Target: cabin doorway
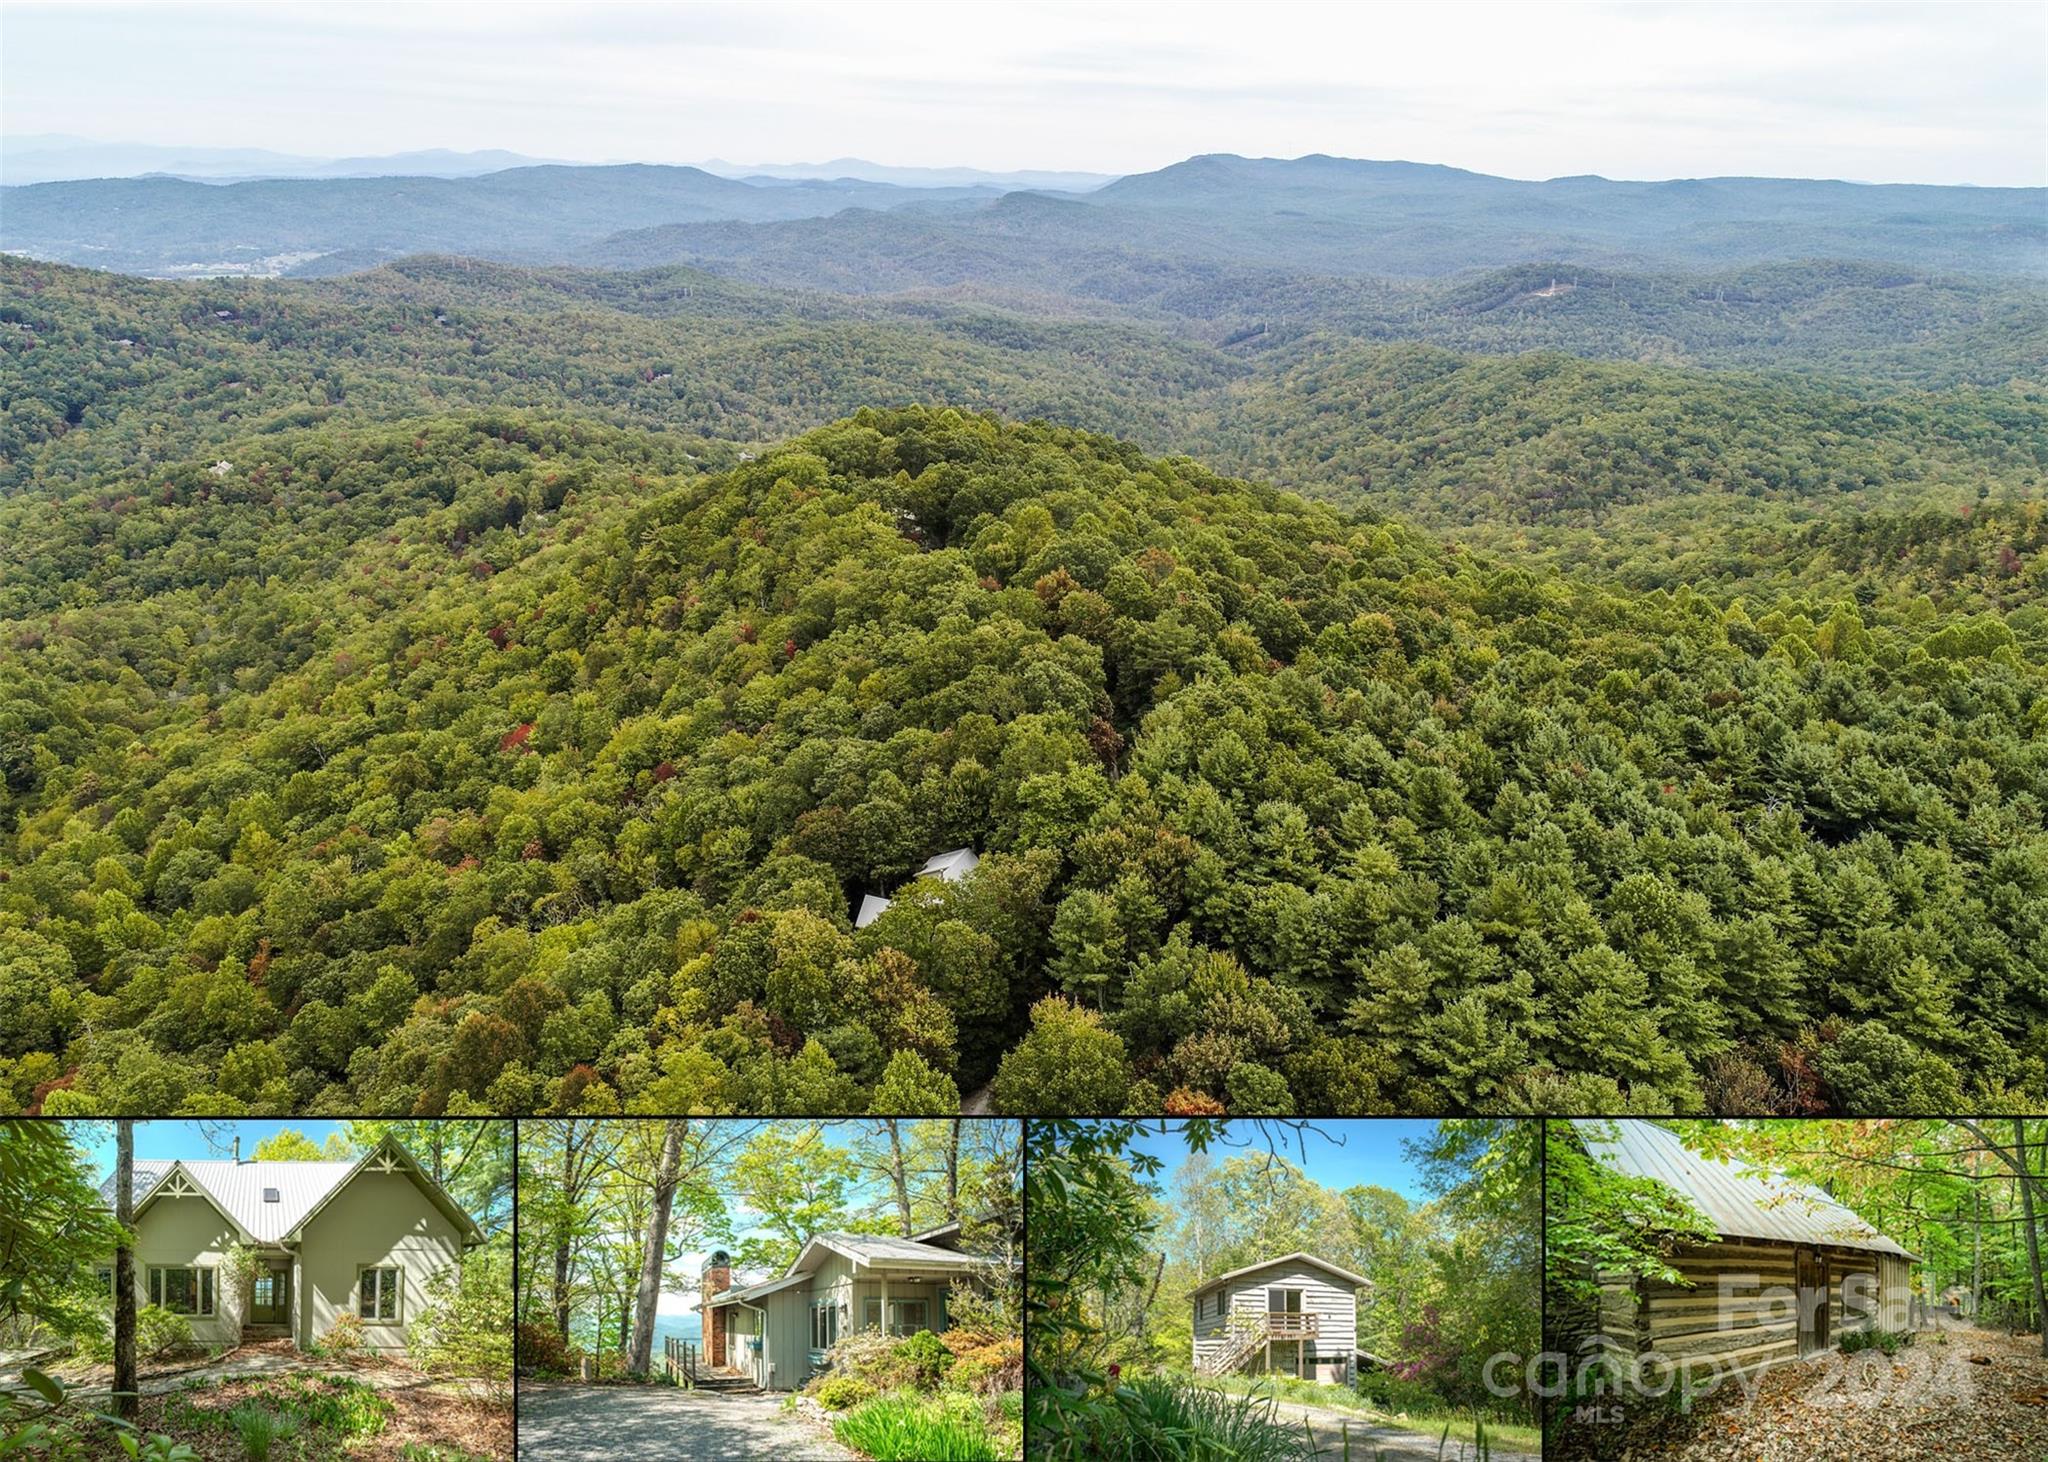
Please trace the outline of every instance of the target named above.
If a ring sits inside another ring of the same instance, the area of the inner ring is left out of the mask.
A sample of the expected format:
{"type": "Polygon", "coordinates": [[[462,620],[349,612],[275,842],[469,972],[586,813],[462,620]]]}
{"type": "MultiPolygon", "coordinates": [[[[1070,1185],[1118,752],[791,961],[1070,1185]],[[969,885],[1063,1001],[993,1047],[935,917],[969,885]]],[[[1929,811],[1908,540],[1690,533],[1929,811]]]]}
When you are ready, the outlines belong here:
{"type": "Polygon", "coordinates": [[[1296,1377],[1304,1377],[1306,1373],[1305,1340],[1306,1333],[1303,1320],[1303,1291],[1298,1288],[1273,1287],[1268,1289],[1268,1371],[1279,1368],[1296,1377]]]}
{"type": "Polygon", "coordinates": [[[290,1269],[281,1267],[269,1267],[259,1270],[252,1276],[248,1314],[248,1324],[281,1326],[288,1323],[290,1299],[290,1269]]]}
{"type": "Polygon", "coordinates": [[[1795,1250],[1795,1272],[1797,1292],[1797,1351],[1802,1358],[1825,1351],[1831,1343],[1828,1268],[1825,1258],[1812,1248],[1800,1247],[1795,1250]]]}

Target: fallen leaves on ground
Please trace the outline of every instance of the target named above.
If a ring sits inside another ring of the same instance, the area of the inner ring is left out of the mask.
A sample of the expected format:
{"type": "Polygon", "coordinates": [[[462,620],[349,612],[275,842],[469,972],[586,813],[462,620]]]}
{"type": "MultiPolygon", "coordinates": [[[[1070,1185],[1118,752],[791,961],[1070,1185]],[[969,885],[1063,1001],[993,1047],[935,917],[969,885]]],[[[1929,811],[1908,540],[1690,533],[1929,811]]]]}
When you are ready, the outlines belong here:
{"type": "Polygon", "coordinates": [[[1773,1368],[1744,1387],[1734,1381],[1695,1405],[1690,1416],[1666,1413],[1628,1426],[1568,1426],[1546,1455],[1592,1462],[1887,1462],[1928,1459],[2048,1458],[2048,1360],[2041,1357],[2039,1337],[1972,1331],[1924,1334],[1893,1358],[1871,1350],[1846,1357],[1837,1353],[1773,1368]]]}
{"type": "MultiPolygon", "coordinates": [[[[420,1377],[417,1383],[378,1389],[394,1409],[382,1430],[373,1436],[355,1438],[344,1451],[340,1440],[327,1433],[303,1432],[297,1439],[309,1459],[347,1458],[349,1462],[399,1462],[407,1444],[454,1446],[470,1454],[510,1462],[513,1452],[512,1408],[463,1396],[454,1388],[420,1377]]],[[[205,1410],[230,1411],[250,1397],[261,1394],[261,1381],[229,1381],[189,1396],[176,1393],[142,1397],[139,1425],[146,1432],[162,1432],[190,1445],[204,1462],[244,1462],[245,1451],[232,1430],[173,1426],[170,1418],[181,1399],[205,1410]]]]}

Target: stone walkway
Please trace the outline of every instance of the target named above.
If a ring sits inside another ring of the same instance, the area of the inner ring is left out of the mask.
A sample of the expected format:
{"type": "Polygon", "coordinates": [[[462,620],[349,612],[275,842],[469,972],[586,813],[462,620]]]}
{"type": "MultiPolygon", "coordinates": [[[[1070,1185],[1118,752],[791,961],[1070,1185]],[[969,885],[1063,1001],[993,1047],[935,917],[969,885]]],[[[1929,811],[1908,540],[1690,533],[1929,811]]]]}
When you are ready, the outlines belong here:
{"type": "Polygon", "coordinates": [[[705,1462],[731,1462],[737,1458],[773,1458],[780,1462],[847,1462],[858,1457],[784,1411],[778,1395],[718,1395],[664,1386],[591,1386],[520,1381],[518,1392],[519,1457],[530,1462],[705,1462]]]}

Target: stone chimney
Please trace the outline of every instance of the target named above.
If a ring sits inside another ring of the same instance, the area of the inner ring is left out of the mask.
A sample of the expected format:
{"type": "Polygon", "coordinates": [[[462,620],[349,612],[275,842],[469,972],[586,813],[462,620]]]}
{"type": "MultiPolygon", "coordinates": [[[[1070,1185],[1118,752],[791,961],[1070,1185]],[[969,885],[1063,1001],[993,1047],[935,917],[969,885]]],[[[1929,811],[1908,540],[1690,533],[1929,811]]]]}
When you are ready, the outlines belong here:
{"type": "MultiPolygon", "coordinates": [[[[702,1309],[704,1353],[707,1364],[714,1368],[726,1366],[727,1307],[710,1308],[707,1303],[702,1309]]],[[[707,1302],[714,1296],[732,1288],[730,1258],[726,1251],[718,1250],[710,1255],[701,1280],[701,1299],[707,1302]]]]}

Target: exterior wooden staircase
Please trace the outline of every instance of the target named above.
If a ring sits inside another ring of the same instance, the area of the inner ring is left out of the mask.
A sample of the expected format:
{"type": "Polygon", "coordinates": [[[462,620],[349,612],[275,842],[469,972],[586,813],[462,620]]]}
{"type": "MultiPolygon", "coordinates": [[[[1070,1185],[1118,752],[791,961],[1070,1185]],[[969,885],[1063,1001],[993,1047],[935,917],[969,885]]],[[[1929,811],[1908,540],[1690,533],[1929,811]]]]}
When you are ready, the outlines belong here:
{"type": "Polygon", "coordinates": [[[1319,1333],[1319,1316],[1311,1313],[1269,1313],[1265,1314],[1234,1314],[1230,1317],[1223,1344],[1204,1357],[1196,1367],[1198,1375],[1224,1375],[1241,1369],[1270,1342],[1285,1343],[1314,1341],[1319,1333]]]}

